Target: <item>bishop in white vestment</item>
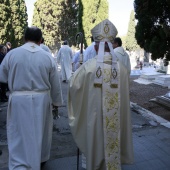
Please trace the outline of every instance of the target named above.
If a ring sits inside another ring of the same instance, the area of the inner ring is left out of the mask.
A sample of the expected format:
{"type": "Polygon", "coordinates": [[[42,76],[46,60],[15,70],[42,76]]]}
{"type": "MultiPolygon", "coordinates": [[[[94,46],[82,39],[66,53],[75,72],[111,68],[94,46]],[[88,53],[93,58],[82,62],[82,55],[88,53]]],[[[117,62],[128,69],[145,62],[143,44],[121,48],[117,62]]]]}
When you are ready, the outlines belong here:
{"type": "Polygon", "coordinates": [[[50,156],[50,152],[52,137],[53,118],[52,113],[52,104],[59,107],[62,103],[61,87],[60,86],[59,78],[55,63],[51,55],[43,50],[39,45],[42,35],[41,30],[35,27],[31,27],[26,29],[25,38],[26,42],[23,46],[16,48],[12,50],[8,53],[0,66],[0,82],[8,82],[10,92],[7,115],[7,132],[9,155],[9,170],[40,170],[40,163],[48,160],[50,156]]]}
{"type": "Polygon", "coordinates": [[[75,141],[77,145],[86,157],[87,170],[121,170],[121,164],[129,164],[133,163],[133,149],[132,140],[131,119],[129,95],[129,82],[128,84],[129,74],[127,69],[115,55],[111,43],[114,39],[117,33],[115,26],[108,20],[105,20],[92,29],[92,34],[95,41],[100,45],[96,47],[98,53],[96,57],[83,64],[75,73],[70,80],[68,95],[68,106],[69,124],[75,141]],[[104,52],[107,43],[109,48],[110,52],[104,52]]]}

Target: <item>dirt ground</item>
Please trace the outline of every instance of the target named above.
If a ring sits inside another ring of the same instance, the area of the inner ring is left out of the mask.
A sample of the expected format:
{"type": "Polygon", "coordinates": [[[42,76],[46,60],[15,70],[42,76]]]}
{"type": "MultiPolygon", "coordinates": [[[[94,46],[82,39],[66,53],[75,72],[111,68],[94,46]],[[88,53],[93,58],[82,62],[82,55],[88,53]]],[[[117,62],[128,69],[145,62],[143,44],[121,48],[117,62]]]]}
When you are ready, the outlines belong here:
{"type": "Polygon", "coordinates": [[[155,98],[157,96],[165,95],[166,93],[170,91],[169,89],[155,84],[143,85],[145,84],[139,84],[133,81],[134,79],[135,78],[131,78],[130,83],[130,98],[131,102],[137,103],[140,106],[150,111],[159,116],[163,117],[165,119],[170,121],[170,109],[167,108],[154,102],[150,102],[149,100],[155,98]]]}

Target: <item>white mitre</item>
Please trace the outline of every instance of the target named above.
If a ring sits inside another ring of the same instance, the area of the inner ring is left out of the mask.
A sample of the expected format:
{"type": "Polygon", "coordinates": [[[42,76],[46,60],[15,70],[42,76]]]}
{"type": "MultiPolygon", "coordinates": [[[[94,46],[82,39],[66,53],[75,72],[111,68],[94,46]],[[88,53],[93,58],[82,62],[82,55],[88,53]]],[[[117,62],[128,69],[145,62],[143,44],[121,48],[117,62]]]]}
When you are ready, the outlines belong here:
{"type": "Polygon", "coordinates": [[[103,64],[105,49],[105,42],[107,42],[110,50],[110,52],[112,56],[112,69],[111,84],[112,86],[117,88],[118,86],[118,79],[117,75],[118,71],[117,62],[117,57],[115,56],[112,44],[118,32],[116,28],[114,25],[112,25],[114,24],[107,19],[101,22],[91,30],[91,32],[95,42],[100,42],[99,45],[97,61],[96,67],[96,71],[94,83],[96,86],[101,85],[102,85],[103,79],[103,64]]]}
{"type": "Polygon", "coordinates": [[[110,42],[114,42],[113,41],[116,36],[118,32],[116,28],[112,22],[111,22],[107,19],[105,20],[104,20],[94,27],[91,31],[92,35],[94,39],[94,41],[110,42]]]}

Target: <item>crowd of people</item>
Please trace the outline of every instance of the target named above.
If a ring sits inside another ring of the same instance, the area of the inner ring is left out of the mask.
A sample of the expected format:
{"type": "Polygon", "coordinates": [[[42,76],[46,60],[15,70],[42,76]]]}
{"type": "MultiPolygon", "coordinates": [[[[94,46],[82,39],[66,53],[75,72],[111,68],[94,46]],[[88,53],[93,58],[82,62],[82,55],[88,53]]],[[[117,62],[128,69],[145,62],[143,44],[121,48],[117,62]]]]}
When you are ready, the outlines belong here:
{"type": "MultiPolygon", "coordinates": [[[[56,56],[57,57],[57,64],[53,58],[50,49],[44,45],[44,41],[41,30],[36,27],[28,27],[25,32],[24,38],[26,43],[20,47],[7,51],[6,47],[0,45],[0,53],[1,59],[0,72],[1,92],[4,83],[8,83],[8,88],[10,92],[8,100],[7,123],[7,132],[9,156],[9,169],[39,170],[49,158],[52,138],[52,127],[53,121],[52,112],[52,108],[57,108],[63,105],[62,89],[59,74],[56,65],[61,64],[61,78],[63,83],[68,83],[68,113],[69,123],[73,137],[78,147],[86,158],[87,170],[105,170],[110,169],[121,170],[121,164],[133,164],[133,152],[129,93],[129,87],[130,63],[129,56],[123,48],[121,39],[117,36],[117,30],[113,23],[106,19],[94,27],[91,31],[93,39],[92,44],[85,49],[79,49],[74,55],[66,40],[64,41],[56,56]]],[[[4,91],[6,96],[6,89],[4,91]]]]}

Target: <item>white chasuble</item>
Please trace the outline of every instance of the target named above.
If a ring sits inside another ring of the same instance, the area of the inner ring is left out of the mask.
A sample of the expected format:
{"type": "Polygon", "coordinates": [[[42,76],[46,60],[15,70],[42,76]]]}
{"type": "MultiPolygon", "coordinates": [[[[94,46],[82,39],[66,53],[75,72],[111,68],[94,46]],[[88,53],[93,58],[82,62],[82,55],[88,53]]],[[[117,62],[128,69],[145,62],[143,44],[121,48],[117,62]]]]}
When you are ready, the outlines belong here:
{"type": "Polygon", "coordinates": [[[69,83],[68,96],[68,111],[69,123],[73,137],[78,147],[85,156],[87,161],[86,168],[87,166],[87,170],[93,170],[120,169],[120,160],[122,164],[129,164],[133,163],[133,147],[132,142],[131,119],[130,109],[129,94],[129,75],[127,70],[121,62],[117,61],[118,71],[118,88],[111,88],[110,85],[112,82],[110,77],[111,73],[112,57],[109,53],[105,53],[103,68],[103,74],[102,83],[100,87],[95,87],[94,82],[96,71],[96,67],[97,59],[95,58],[92,59],[83,64],[74,74],[71,78],[69,83]]]}

